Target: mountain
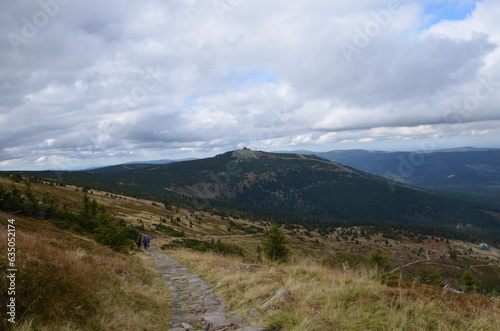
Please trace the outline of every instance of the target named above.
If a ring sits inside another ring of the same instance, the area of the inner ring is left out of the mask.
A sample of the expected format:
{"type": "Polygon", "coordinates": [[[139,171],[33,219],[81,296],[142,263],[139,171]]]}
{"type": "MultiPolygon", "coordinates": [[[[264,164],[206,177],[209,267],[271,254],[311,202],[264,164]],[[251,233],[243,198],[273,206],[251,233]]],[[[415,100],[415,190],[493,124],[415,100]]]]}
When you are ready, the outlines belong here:
{"type": "Polygon", "coordinates": [[[110,171],[99,169],[93,171],[29,173],[30,175],[56,179],[63,182],[140,197],[152,198],[158,201],[182,200],[201,208],[209,206],[247,212],[262,217],[272,217],[304,222],[311,220],[328,222],[343,221],[361,224],[384,222],[423,226],[454,226],[458,223],[471,224],[476,228],[494,230],[500,229],[500,220],[480,210],[472,203],[442,196],[417,189],[313,155],[277,154],[244,149],[221,154],[211,158],[158,165],[139,165],[135,167],[122,167],[120,171],[110,171]]]}
{"type": "Polygon", "coordinates": [[[135,163],[130,163],[110,166],[97,168],[94,168],[86,170],[88,172],[98,174],[109,174],[127,172],[131,170],[135,170],[148,167],[151,166],[151,163],[141,163],[137,162],[137,163],[133,162],[135,163]]]}
{"type": "Polygon", "coordinates": [[[161,165],[170,163],[175,162],[179,162],[192,160],[196,160],[196,158],[188,158],[186,159],[179,159],[175,160],[165,159],[158,160],[140,161],[134,161],[123,164],[107,166],[105,167],[95,167],[84,170],[85,171],[89,171],[95,173],[103,173],[101,174],[109,173],[122,172],[130,170],[138,169],[152,165],[161,165]]]}
{"type": "Polygon", "coordinates": [[[498,197],[500,193],[500,149],[488,149],[458,148],[460,149],[440,150],[431,153],[417,152],[390,152],[359,150],[334,151],[315,154],[326,159],[344,164],[354,168],[400,181],[415,186],[426,188],[492,195],[498,197]]]}

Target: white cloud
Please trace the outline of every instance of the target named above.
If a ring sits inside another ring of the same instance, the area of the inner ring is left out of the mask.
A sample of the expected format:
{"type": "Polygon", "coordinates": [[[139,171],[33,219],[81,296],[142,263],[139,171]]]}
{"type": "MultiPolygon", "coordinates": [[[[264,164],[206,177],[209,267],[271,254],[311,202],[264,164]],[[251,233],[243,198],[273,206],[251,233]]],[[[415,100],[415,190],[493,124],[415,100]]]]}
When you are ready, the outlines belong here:
{"type": "Polygon", "coordinates": [[[73,167],[130,161],[136,158],[160,158],[201,156],[244,146],[268,149],[310,148],[323,150],[341,148],[418,149],[412,139],[439,139],[437,147],[448,147],[458,144],[498,147],[500,132],[490,124],[500,121],[497,106],[500,100],[500,29],[496,23],[500,8],[496,0],[477,1],[474,11],[459,20],[438,20],[426,30],[426,22],[437,18],[424,11],[446,1],[422,0],[402,1],[396,11],[389,12],[390,0],[335,1],[315,0],[298,2],[261,0],[233,2],[223,14],[217,11],[212,1],[191,0],[171,2],[157,0],[89,2],[69,1],[34,31],[29,31],[35,15],[44,10],[37,2],[3,2],[0,6],[0,58],[0,123],[4,129],[0,134],[0,168],[28,168],[36,163],[46,167],[73,167]],[[348,62],[340,46],[343,42],[357,47],[348,62]],[[9,37],[13,32],[25,39],[14,47],[9,37]]]}

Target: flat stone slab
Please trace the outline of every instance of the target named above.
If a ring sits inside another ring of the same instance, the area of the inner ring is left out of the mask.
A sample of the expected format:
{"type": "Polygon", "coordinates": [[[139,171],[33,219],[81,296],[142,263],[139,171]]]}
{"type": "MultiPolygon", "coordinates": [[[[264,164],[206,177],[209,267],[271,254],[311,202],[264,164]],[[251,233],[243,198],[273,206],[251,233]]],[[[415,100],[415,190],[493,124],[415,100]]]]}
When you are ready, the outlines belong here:
{"type": "Polygon", "coordinates": [[[231,327],[231,323],[227,321],[225,317],[224,316],[219,314],[214,314],[216,315],[207,315],[203,316],[203,322],[204,322],[209,325],[209,330],[219,330],[225,328],[231,327]]]}

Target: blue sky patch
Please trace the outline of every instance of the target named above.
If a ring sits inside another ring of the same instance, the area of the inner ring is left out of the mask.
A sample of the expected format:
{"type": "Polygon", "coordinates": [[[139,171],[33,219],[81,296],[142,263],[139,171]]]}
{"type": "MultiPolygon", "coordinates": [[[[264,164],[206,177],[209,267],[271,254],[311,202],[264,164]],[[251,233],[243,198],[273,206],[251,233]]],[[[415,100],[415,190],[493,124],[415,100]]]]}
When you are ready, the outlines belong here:
{"type": "Polygon", "coordinates": [[[423,14],[425,19],[423,28],[426,29],[444,20],[454,21],[458,21],[463,20],[469,16],[475,9],[476,5],[479,1],[471,1],[449,0],[445,0],[447,1],[442,1],[430,3],[425,7],[423,14]]]}
{"type": "Polygon", "coordinates": [[[230,82],[239,86],[242,86],[255,83],[278,83],[279,81],[278,77],[268,72],[261,70],[255,69],[257,70],[251,70],[243,72],[229,72],[229,80],[230,82]]]}
{"type": "Polygon", "coordinates": [[[194,107],[198,106],[197,97],[193,96],[189,96],[191,97],[186,98],[184,104],[189,107],[194,107]]]}

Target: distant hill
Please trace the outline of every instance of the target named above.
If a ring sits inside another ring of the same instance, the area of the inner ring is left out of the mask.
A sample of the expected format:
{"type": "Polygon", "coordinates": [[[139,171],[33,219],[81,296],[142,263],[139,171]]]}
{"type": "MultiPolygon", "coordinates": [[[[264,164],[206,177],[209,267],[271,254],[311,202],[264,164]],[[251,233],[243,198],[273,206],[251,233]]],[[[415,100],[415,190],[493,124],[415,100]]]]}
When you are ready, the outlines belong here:
{"type": "Polygon", "coordinates": [[[156,160],[142,161],[137,161],[129,162],[124,164],[114,165],[104,167],[100,167],[87,169],[84,171],[89,171],[95,173],[99,173],[104,174],[108,173],[123,172],[142,168],[147,167],[151,165],[161,165],[170,163],[175,162],[179,162],[192,160],[196,160],[196,158],[188,158],[186,159],[171,160],[169,159],[156,160]]]}
{"type": "Polygon", "coordinates": [[[257,214],[263,217],[291,218],[304,220],[343,221],[363,224],[383,221],[402,224],[423,226],[453,226],[458,223],[471,224],[480,229],[500,229],[500,221],[477,208],[475,204],[430,193],[395,182],[312,155],[278,154],[242,149],[204,159],[171,163],[163,165],[145,165],[123,166],[111,171],[107,168],[90,171],[60,172],[30,172],[31,176],[53,178],[63,182],[135,196],[152,198],[159,201],[167,201],[171,199],[181,199],[195,203],[199,207],[210,205],[257,214]]]}
{"type": "MultiPolygon", "coordinates": [[[[479,149],[466,147],[457,149],[439,150],[431,153],[403,152],[393,152],[358,150],[343,150],[320,153],[315,154],[326,159],[346,165],[360,170],[394,179],[414,186],[459,192],[476,193],[500,196],[500,149],[479,149]]],[[[300,151],[302,153],[313,154],[313,152],[300,151]]]]}
{"type": "Polygon", "coordinates": [[[116,165],[99,168],[86,170],[86,172],[88,172],[98,174],[111,174],[116,173],[127,172],[132,170],[136,170],[149,167],[151,166],[151,163],[128,163],[126,164],[116,165]]]}
{"type": "MultiPolygon", "coordinates": [[[[500,196],[500,149],[486,148],[460,147],[460,148],[437,150],[430,153],[371,151],[359,149],[355,150],[338,150],[327,152],[314,152],[305,150],[289,151],[279,151],[274,153],[284,154],[313,155],[363,171],[389,178],[417,187],[466,193],[473,193],[500,196]]],[[[129,170],[135,170],[153,165],[163,165],[173,162],[192,161],[196,158],[177,160],[162,160],[140,161],[89,170],[94,173],[102,173],[125,172],[129,170]]]]}

